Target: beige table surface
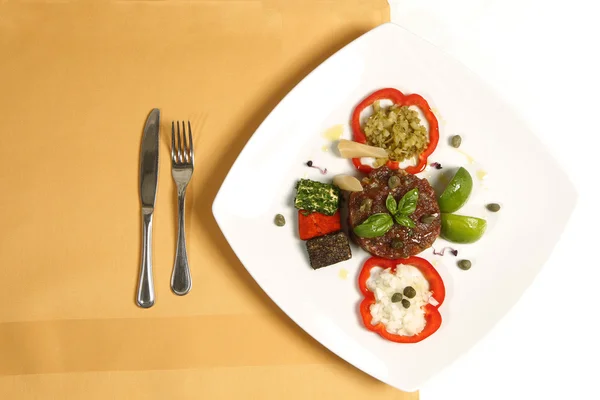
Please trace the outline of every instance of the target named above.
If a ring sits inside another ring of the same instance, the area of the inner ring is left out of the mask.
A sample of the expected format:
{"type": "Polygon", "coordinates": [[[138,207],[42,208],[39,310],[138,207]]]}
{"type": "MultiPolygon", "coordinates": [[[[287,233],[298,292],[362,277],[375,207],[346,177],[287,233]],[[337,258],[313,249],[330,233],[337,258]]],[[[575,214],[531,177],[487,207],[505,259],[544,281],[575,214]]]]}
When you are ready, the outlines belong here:
{"type": "Polygon", "coordinates": [[[332,399],[417,399],[417,394],[406,394],[386,386],[339,359],[298,328],[257,286],[232,252],[213,219],[210,206],[222,181],[244,144],[275,104],[307,73],[347,42],[390,18],[386,0],[230,1],[118,1],[89,4],[85,2],[0,2],[0,399],[332,399]],[[138,190],[139,145],[145,117],[153,106],[162,109],[161,159],[154,236],[156,304],[151,310],[140,310],[134,302],[141,244],[138,190]],[[177,297],[170,292],[169,283],[175,244],[175,194],[168,159],[169,124],[174,119],[191,119],[196,146],[196,167],[187,200],[188,249],[195,286],[189,296],[177,297]]]}

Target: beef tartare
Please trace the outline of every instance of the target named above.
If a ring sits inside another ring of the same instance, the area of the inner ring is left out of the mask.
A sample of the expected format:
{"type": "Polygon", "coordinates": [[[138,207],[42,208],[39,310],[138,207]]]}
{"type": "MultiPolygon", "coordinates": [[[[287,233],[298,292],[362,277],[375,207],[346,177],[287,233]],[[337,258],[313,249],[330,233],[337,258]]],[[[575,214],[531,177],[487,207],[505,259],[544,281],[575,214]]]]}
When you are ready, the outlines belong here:
{"type": "Polygon", "coordinates": [[[354,240],[365,250],[375,256],[391,259],[406,258],[417,254],[430,247],[439,235],[441,227],[440,212],[434,190],[426,179],[422,179],[401,170],[393,171],[385,166],[373,171],[362,180],[363,191],[351,193],[349,200],[349,223],[351,232],[357,226],[363,223],[369,216],[379,213],[388,213],[386,206],[386,199],[390,193],[397,202],[408,192],[416,188],[418,192],[418,198],[415,211],[408,217],[415,223],[413,228],[395,223],[384,235],[370,238],[362,237],[353,234],[354,240]]]}

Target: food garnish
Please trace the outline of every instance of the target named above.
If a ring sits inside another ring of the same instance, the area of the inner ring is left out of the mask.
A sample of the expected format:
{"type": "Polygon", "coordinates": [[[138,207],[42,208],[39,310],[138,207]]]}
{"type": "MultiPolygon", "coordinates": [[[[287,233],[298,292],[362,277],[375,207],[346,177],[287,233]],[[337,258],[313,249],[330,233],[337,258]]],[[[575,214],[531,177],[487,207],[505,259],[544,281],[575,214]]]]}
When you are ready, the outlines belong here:
{"type": "Polygon", "coordinates": [[[305,242],[309,257],[311,268],[317,269],[338,263],[349,259],[352,257],[348,239],[346,235],[342,232],[339,232],[313,238],[305,242]]]}
{"type": "Polygon", "coordinates": [[[388,187],[391,189],[393,189],[399,186],[401,182],[401,181],[400,177],[396,175],[392,175],[388,180],[388,187]]]}
{"type": "Polygon", "coordinates": [[[451,139],[451,146],[455,148],[459,148],[461,144],[462,140],[461,136],[459,135],[454,135],[451,139]]]}
{"type": "Polygon", "coordinates": [[[431,224],[437,217],[437,215],[430,214],[426,214],[421,217],[420,221],[425,224],[431,224]]]}
{"type": "Polygon", "coordinates": [[[487,209],[492,212],[498,212],[500,209],[501,208],[499,204],[495,203],[491,203],[486,206],[487,209]]]}
{"type": "Polygon", "coordinates": [[[414,298],[416,294],[416,290],[412,287],[410,286],[408,286],[404,288],[403,292],[404,296],[405,296],[410,299],[414,298]]]}
{"type": "Polygon", "coordinates": [[[340,139],[338,143],[338,150],[342,158],[369,157],[380,158],[387,157],[387,151],[379,147],[372,146],[357,142],[344,139],[340,139]]]}
{"type": "Polygon", "coordinates": [[[386,207],[389,213],[379,213],[369,216],[364,222],[353,229],[354,233],[358,236],[366,238],[370,238],[382,236],[392,227],[394,220],[400,225],[410,228],[415,228],[415,223],[408,217],[415,211],[418,198],[418,189],[414,188],[405,194],[398,203],[390,193],[386,200],[386,207]]]}
{"type": "Polygon", "coordinates": [[[310,212],[318,212],[327,215],[331,215],[335,214],[339,206],[339,189],[333,185],[310,180],[308,179],[300,179],[296,185],[297,193],[295,199],[294,204],[297,209],[304,210],[310,212]]]}
{"type": "MultiPolygon", "coordinates": [[[[426,167],[428,156],[432,154],[439,142],[439,127],[437,119],[425,99],[417,94],[406,95],[396,89],[386,88],[374,92],[357,105],[352,116],[353,140],[359,143],[376,145],[385,149],[387,153],[385,165],[394,170],[399,168],[400,161],[415,156],[417,157],[417,165],[407,167],[405,171],[412,174],[420,172],[426,167]],[[429,125],[429,132],[423,132],[425,128],[421,126],[415,111],[408,108],[410,106],[417,106],[423,113],[429,125]],[[375,112],[373,117],[366,122],[364,131],[360,120],[361,112],[372,105],[375,112]],[[378,102],[385,99],[393,101],[394,105],[384,110],[380,107],[378,102]]],[[[360,158],[353,158],[353,163],[358,170],[368,173],[374,169],[370,166],[362,164],[360,158]]],[[[377,166],[383,165],[383,160],[377,160],[377,166]]]]}
{"type": "Polygon", "coordinates": [[[391,243],[391,247],[394,249],[401,249],[404,245],[404,243],[399,239],[393,239],[391,243]]]}
{"type": "Polygon", "coordinates": [[[358,179],[352,176],[348,175],[336,175],[333,179],[333,184],[337,186],[339,189],[352,192],[358,192],[363,190],[363,187],[358,179]]]}
{"type": "Polygon", "coordinates": [[[471,268],[472,264],[470,260],[460,260],[457,264],[460,269],[464,270],[468,270],[471,268]]]}
{"type": "Polygon", "coordinates": [[[281,214],[277,214],[274,219],[274,221],[275,225],[281,227],[285,225],[286,221],[285,222],[285,217],[281,214]]]}
{"type": "Polygon", "coordinates": [[[437,250],[433,249],[433,254],[435,255],[444,256],[446,250],[448,250],[453,256],[457,256],[458,254],[458,250],[454,249],[451,247],[445,247],[440,251],[435,251],[437,250]]]}
{"type": "Polygon", "coordinates": [[[357,236],[365,238],[372,238],[382,236],[390,230],[393,225],[394,221],[391,215],[387,213],[377,213],[370,216],[361,224],[355,227],[354,227],[353,231],[357,236]]]}
{"type": "Polygon", "coordinates": [[[441,276],[427,260],[417,257],[411,257],[401,260],[391,260],[375,257],[371,257],[366,261],[361,270],[358,281],[359,288],[364,297],[359,306],[361,317],[366,328],[393,342],[404,343],[416,343],[432,335],[441,325],[442,319],[438,309],[445,299],[445,288],[441,276]],[[414,296],[412,302],[402,296],[395,287],[411,287],[414,291],[414,296]],[[372,275],[372,270],[376,268],[383,268],[380,272],[372,275]],[[415,267],[420,273],[415,274],[415,267]]]}
{"type": "Polygon", "coordinates": [[[360,212],[370,212],[372,205],[373,201],[371,200],[373,199],[367,198],[365,199],[364,199],[360,206],[360,212]]]}
{"type": "Polygon", "coordinates": [[[460,209],[467,201],[471,193],[473,185],[473,181],[471,176],[465,168],[460,167],[439,198],[438,202],[441,212],[446,213],[451,213],[460,209]]]}
{"type": "Polygon", "coordinates": [[[306,164],[309,167],[317,169],[321,172],[321,174],[325,175],[327,172],[327,168],[321,168],[315,165],[314,164],[310,159],[306,164]]]}
{"type": "Polygon", "coordinates": [[[386,201],[386,206],[393,216],[395,221],[400,225],[411,228],[415,228],[415,223],[408,217],[415,212],[419,195],[416,187],[405,194],[397,204],[392,194],[388,194],[386,201]]]}
{"type": "Polygon", "coordinates": [[[462,243],[466,244],[475,242],[481,238],[485,232],[488,223],[482,219],[474,217],[451,214],[441,213],[441,237],[453,243],[462,243]]]}
{"type": "Polygon", "coordinates": [[[398,225],[404,226],[408,228],[413,228],[415,227],[415,223],[410,219],[408,215],[402,214],[401,212],[398,212],[394,215],[394,219],[398,225]]]}
{"type": "Polygon", "coordinates": [[[442,169],[442,165],[438,162],[433,162],[435,163],[431,163],[430,166],[435,168],[439,170],[442,169]]]}
{"type": "Polygon", "coordinates": [[[300,239],[307,240],[318,236],[322,236],[331,233],[337,232],[341,230],[341,225],[340,214],[338,210],[332,217],[318,212],[306,213],[301,210],[298,213],[298,226],[300,239]]]}
{"type": "Polygon", "coordinates": [[[460,167],[441,195],[438,200],[439,208],[442,213],[441,218],[441,236],[445,239],[457,243],[472,243],[480,239],[486,230],[487,224],[485,220],[473,217],[451,214],[461,208],[467,201],[472,191],[473,181],[471,176],[465,168],[460,167]]]}

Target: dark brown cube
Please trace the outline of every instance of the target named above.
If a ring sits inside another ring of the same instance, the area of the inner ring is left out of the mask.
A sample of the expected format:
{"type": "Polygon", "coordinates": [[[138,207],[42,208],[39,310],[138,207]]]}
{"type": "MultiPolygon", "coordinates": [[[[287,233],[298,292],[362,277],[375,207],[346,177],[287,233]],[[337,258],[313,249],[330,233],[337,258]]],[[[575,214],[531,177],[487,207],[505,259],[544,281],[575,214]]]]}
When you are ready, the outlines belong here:
{"type": "Polygon", "coordinates": [[[306,244],[312,269],[317,269],[350,259],[352,256],[348,239],[345,233],[340,231],[340,232],[330,234],[310,239],[306,243],[306,244]]]}

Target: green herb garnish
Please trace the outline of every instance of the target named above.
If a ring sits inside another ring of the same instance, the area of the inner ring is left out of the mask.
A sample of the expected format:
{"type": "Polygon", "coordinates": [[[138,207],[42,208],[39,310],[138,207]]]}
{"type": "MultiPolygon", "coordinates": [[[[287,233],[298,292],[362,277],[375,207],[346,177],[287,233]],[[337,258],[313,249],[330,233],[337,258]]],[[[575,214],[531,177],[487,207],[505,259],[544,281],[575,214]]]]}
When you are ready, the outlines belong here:
{"type": "Polygon", "coordinates": [[[416,209],[418,198],[418,189],[416,188],[407,192],[398,203],[390,193],[386,200],[386,207],[393,216],[395,221],[400,225],[410,228],[415,228],[415,223],[409,217],[416,209]]]}
{"type": "Polygon", "coordinates": [[[389,230],[393,225],[393,219],[391,215],[386,213],[377,213],[370,216],[361,224],[357,226],[353,229],[354,233],[359,237],[370,238],[382,236],[389,231],[389,230]]]}
{"type": "Polygon", "coordinates": [[[407,216],[399,214],[395,214],[394,217],[395,220],[399,225],[404,226],[409,228],[413,228],[415,227],[415,223],[407,216]]]}
{"type": "Polygon", "coordinates": [[[391,194],[388,194],[388,196],[386,199],[386,207],[388,210],[392,215],[396,214],[397,210],[397,203],[394,198],[391,194]]]}
{"type": "Polygon", "coordinates": [[[327,215],[333,215],[339,209],[339,190],[336,186],[306,179],[300,179],[296,186],[297,192],[294,203],[294,206],[298,209],[313,212],[318,212],[327,215]]]}
{"type": "Polygon", "coordinates": [[[407,216],[413,213],[416,209],[417,202],[418,198],[418,189],[414,188],[405,194],[398,203],[397,209],[399,214],[400,213],[407,216]]]}
{"type": "Polygon", "coordinates": [[[354,233],[359,237],[370,238],[382,236],[390,230],[395,220],[400,225],[410,228],[415,228],[415,223],[409,217],[416,209],[418,197],[418,190],[415,188],[408,192],[402,198],[398,203],[390,193],[386,199],[386,207],[390,213],[380,213],[374,214],[367,218],[364,222],[353,229],[354,233]]]}

